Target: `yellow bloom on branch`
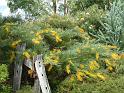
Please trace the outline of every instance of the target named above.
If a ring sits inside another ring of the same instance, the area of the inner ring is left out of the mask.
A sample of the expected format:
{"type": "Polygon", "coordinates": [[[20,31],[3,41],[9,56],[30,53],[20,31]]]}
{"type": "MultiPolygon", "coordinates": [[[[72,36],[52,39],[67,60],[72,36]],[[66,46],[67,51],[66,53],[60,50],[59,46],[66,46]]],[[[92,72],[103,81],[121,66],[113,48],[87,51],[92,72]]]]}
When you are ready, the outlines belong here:
{"type": "Polygon", "coordinates": [[[50,57],[50,58],[53,63],[57,64],[59,61],[59,57],[55,55],[53,56],[50,57]]]}
{"type": "Polygon", "coordinates": [[[31,57],[29,53],[26,51],[22,53],[24,54],[23,55],[27,58],[29,59],[31,57]]]}
{"type": "Polygon", "coordinates": [[[98,62],[99,58],[99,53],[97,51],[96,55],[96,59],[98,62]]]}
{"type": "Polygon", "coordinates": [[[40,44],[40,41],[37,39],[32,39],[33,44],[37,44],[36,45],[40,44]]]}
{"type": "Polygon", "coordinates": [[[71,71],[70,68],[70,64],[66,65],[66,71],[69,75],[71,71]]]}
{"type": "Polygon", "coordinates": [[[83,77],[86,76],[83,72],[79,71],[77,71],[76,75],[78,80],[81,81],[83,81],[83,77]]]}
{"type": "Polygon", "coordinates": [[[36,32],[35,36],[36,35],[37,36],[41,35],[42,32],[36,32]]]}
{"type": "Polygon", "coordinates": [[[91,71],[94,70],[98,69],[100,67],[98,63],[96,61],[92,61],[89,63],[89,67],[91,71]]]}
{"type": "Polygon", "coordinates": [[[70,78],[71,81],[74,81],[74,75],[71,75],[70,78]]]}
{"type": "Polygon", "coordinates": [[[97,73],[97,77],[104,81],[106,80],[106,77],[101,74],[102,73],[97,73]]]}
{"type": "Polygon", "coordinates": [[[118,54],[114,53],[112,53],[111,57],[116,60],[120,59],[121,58],[118,54]]]}
{"type": "Polygon", "coordinates": [[[109,48],[113,48],[114,49],[119,48],[116,46],[108,45],[109,48]]]}
{"type": "Polygon", "coordinates": [[[124,59],[124,54],[120,54],[121,59],[124,59]]]}
{"type": "Polygon", "coordinates": [[[52,71],[51,70],[53,66],[52,67],[51,63],[48,69],[48,71],[52,71]]]}
{"type": "Polygon", "coordinates": [[[113,71],[113,67],[112,66],[108,66],[107,68],[110,72],[113,71]]]}
{"type": "Polygon", "coordinates": [[[80,33],[86,32],[83,30],[85,29],[79,28],[79,29],[80,33]]]}
{"type": "Polygon", "coordinates": [[[22,41],[20,40],[16,40],[18,41],[14,41],[11,46],[13,47],[11,48],[16,48],[16,46],[22,41]]]}
{"type": "Polygon", "coordinates": [[[57,34],[57,32],[53,31],[51,31],[52,36],[56,36],[57,34]]]}
{"type": "Polygon", "coordinates": [[[28,70],[28,75],[29,73],[30,77],[33,77],[33,70],[28,70]]]}
{"type": "Polygon", "coordinates": [[[55,37],[57,43],[62,41],[62,40],[58,35],[56,36],[55,37]]]}
{"type": "Polygon", "coordinates": [[[96,78],[98,77],[93,73],[88,71],[85,71],[85,74],[89,76],[89,77],[96,78]]]}
{"type": "Polygon", "coordinates": [[[107,59],[105,59],[105,63],[108,65],[112,65],[110,61],[107,59]]]}

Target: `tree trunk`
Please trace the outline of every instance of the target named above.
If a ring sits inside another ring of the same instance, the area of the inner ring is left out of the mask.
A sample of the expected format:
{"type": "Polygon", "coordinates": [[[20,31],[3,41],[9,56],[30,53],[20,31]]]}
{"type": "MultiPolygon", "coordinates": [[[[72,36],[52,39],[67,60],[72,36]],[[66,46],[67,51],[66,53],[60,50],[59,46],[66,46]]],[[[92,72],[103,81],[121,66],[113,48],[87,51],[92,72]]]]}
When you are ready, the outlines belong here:
{"type": "Polygon", "coordinates": [[[64,15],[68,14],[67,13],[67,0],[64,0],[64,15]]]}
{"type": "Polygon", "coordinates": [[[53,4],[53,8],[54,14],[56,14],[57,8],[57,4],[56,0],[52,0],[53,4]]]}

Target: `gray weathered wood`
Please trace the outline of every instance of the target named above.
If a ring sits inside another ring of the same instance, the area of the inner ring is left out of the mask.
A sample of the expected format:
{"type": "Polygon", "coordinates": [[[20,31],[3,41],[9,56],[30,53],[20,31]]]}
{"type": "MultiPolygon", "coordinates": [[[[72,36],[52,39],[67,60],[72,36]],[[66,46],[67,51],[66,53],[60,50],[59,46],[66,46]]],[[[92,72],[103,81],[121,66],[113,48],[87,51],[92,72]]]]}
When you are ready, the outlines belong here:
{"type": "Polygon", "coordinates": [[[14,71],[13,84],[13,92],[16,93],[16,91],[20,89],[21,80],[22,68],[23,62],[22,58],[22,54],[26,47],[26,44],[21,45],[17,46],[17,52],[16,59],[14,63],[14,71]]]}
{"type": "Polygon", "coordinates": [[[40,89],[39,79],[37,78],[35,78],[34,82],[34,86],[33,93],[41,93],[41,87],[40,89]]]}
{"type": "MultiPolygon", "coordinates": [[[[41,93],[41,90],[39,81],[38,77],[36,77],[35,76],[34,84],[33,93],[41,93]]],[[[34,64],[36,60],[36,57],[34,55],[33,60],[32,69],[35,70],[35,68],[34,64]]],[[[36,76],[37,76],[37,72],[36,74],[35,72],[36,76]]]]}
{"type": "Polygon", "coordinates": [[[47,76],[45,70],[45,66],[44,68],[43,62],[42,55],[40,55],[36,56],[35,60],[36,59],[35,63],[35,67],[36,71],[39,81],[42,92],[43,93],[51,93],[50,87],[48,81],[47,76]]]}
{"type": "Polygon", "coordinates": [[[25,59],[24,64],[26,66],[32,70],[33,70],[33,63],[31,59],[25,59]]]}

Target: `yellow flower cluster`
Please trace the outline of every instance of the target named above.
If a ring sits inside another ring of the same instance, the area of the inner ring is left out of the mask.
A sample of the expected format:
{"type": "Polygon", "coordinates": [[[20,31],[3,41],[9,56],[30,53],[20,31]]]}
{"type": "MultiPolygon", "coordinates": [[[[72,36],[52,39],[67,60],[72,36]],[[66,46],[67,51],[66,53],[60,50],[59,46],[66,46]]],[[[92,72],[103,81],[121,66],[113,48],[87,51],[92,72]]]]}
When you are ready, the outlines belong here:
{"type": "Polygon", "coordinates": [[[115,64],[116,63],[111,63],[110,60],[106,59],[105,58],[105,62],[107,66],[107,70],[111,72],[114,70],[115,64]]]}
{"type": "Polygon", "coordinates": [[[56,65],[57,63],[58,65],[59,59],[58,53],[62,52],[58,49],[54,49],[52,52],[51,50],[49,55],[44,58],[46,59],[44,59],[46,64],[51,63],[56,65]]]}
{"type": "Polygon", "coordinates": [[[31,58],[30,54],[26,51],[24,53],[23,51],[23,56],[24,56],[29,59],[31,58]]]}
{"type": "Polygon", "coordinates": [[[36,45],[40,44],[42,39],[41,36],[42,32],[36,32],[35,36],[37,37],[33,39],[32,38],[32,43],[36,45]]]}
{"type": "Polygon", "coordinates": [[[77,78],[77,80],[82,81],[83,81],[83,77],[87,76],[85,75],[86,74],[82,72],[78,70],[76,74],[77,78]]]}
{"type": "Polygon", "coordinates": [[[97,77],[104,81],[106,80],[106,77],[100,73],[95,74],[97,75],[97,77]]]}
{"type": "Polygon", "coordinates": [[[71,75],[70,77],[70,81],[74,81],[75,77],[74,79],[74,75],[71,75]]]}
{"type": "Polygon", "coordinates": [[[11,45],[12,48],[16,48],[16,46],[22,41],[20,40],[16,40],[18,41],[14,41],[11,45]]]}
{"type": "Polygon", "coordinates": [[[89,67],[91,71],[98,69],[99,69],[100,66],[99,65],[96,61],[92,61],[89,63],[89,67]]]}
{"type": "Polygon", "coordinates": [[[62,40],[58,34],[56,33],[58,32],[52,31],[51,30],[51,35],[55,37],[57,43],[62,41],[62,40]]]}
{"type": "Polygon", "coordinates": [[[99,58],[99,53],[97,51],[96,55],[96,59],[98,62],[99,58]]]}
{"type": "Polygon", "coordinates": [[[122,57],[118,55],[119,54],[113,53],[112,53],[111,57],[115,60],[118,60],[122,57]]]}
{"type": "Polygon", "coordinates": [[[51,70],[53,66],[50,64],[48,70],[48,71],[52,71],[51,70]]]}
{"type": "Polygon", "coordinates": [[[110,48],[114,48],[113,49],[119,48],[116,46],[109,45],[106,47],[110,48]]]}
{"type": "Polygon", "coordinates": [[[96,79],[97,77],[94,73],[87,71],[85,71],[85,74],[88,75],[88,76],[93,78],[96,79]]]}
{"type": "Polygon", "coordinates": [[[79,28],[79,29],[80,33],[86,32],[83,30],[85,29],[79,28]]]}
{"type": "Polygon", "coordinates": [[[70,64],[69,64],[67,65],[66,66],[66,71],[69,75],[71,73],[70,66],[70,64]]]}
{"type": "Polygon", "coordinates": [[[41,43],[40,42],[39,39],[32,39],[32,43],[37,45],[41,43]]]}

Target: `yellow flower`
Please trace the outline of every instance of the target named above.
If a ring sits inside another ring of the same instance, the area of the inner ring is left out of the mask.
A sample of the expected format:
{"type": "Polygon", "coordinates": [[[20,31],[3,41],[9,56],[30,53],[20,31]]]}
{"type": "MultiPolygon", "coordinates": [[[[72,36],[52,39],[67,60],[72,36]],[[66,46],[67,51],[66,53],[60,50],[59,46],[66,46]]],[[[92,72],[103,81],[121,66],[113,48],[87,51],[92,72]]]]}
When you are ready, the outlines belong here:
{"type": "Polygon", "coordinates": [[[42,31],[45,33],[48,33],[49,31],[50,30],[46,29],[42,31]]]}
{"type": "Polygon", "coordinates": [[[56,40],[57,43],[62,41],[62,40],[59,36],[55,36],[56,40]]]}
{"type": "Polygon", "coordinates": [[[105,63],[108,65],[112,65],[110,61],[107,59],[105,59],[105,63]]]}
{"type": "Polygon", "coordinates": [[[20,40],[16,40],[18,41],[14,41],[11,46],[12,48],[16,48],[16,46],[22,41],[20,40]]]}
{"type": "Polygon", "coordinates": [[[29,53],[26,51],[22,53],[24,54],[23,55],[27,58],[29,59],[31,57],[29,53]]]}
{"type": "Polygon", "coordinates": [[[71,75],[70,78],[71,81],[74,81],[74,75],[71,75]]]}
{"type": "Polygon", "coordinates": [[[37,35],[37,40],[42,40],[43,38],[42,39],[40,34],[38,37],[37,35]]]}
{"type": "Polygon", "coordinates": [[[97,51],[96,55],[96,59],[98,62],[99,58],[99,53],[97,51]]]}
{"type": "Polygon", "coordinates": [[[118,46],[114,46],[108,45],[109,49],[110,48],[116,49],[117,47],[118,46]]]}
{"type": "Polygon", "coordinates": [[[51,31],[52,36],[56,36],[57,34],[57,32],[53,31],[51,31]]]}
{"type": "Polygon", "coordinates": [[[110,72],[113,71],[113,67],[112,66],[108,66],[107,68],[110,72]]]}
{"type": "Polygon", "coordinates": [[[84,21],[84,18],[79,19],[82,21],[84,21]]]}
{"type": "Polygon", "coordinates": [[[86,75],[88,75],[88,76],[93,78],[97,78],[98,77],[94,74],[88,71],[85,71],[86,75]]]}
{"type": "Polygon", "coordinates": [[[106,77],[101,74],[102,73],[97,73],[97,77],[104,81],[106,80],[106,77]]]}
{"type": "Polygon", "coordinates": [[[52,67],[51,63],[48,69],[48,71],[52,71],[51,70],[53,66],[52,67]]]}
{"type": "Polygon", "coordinates": [[[118,54],[114,53],[112,53],[111,57],[116,60],[120,59],[121,58],[118,54]]]}
{"type": "Polygon", "coordinates": [[[81,33],[85,32],[84,29],[80,28],[79,30],[81,33]]]}
{"type": "Polygon", "coordinates": [[[68,62],[72,65],[74,65],[74,64],[70,58],[68,62]]]}
{"type": "Polygon", "coordinates": [[[38,36],[42,33],[40,32],[36,32],[36,34],[34,35],[38,36]]]}
{"type": "Polygon", "coordinates": [[[78,80],[81,81],[83,81],[83,77],[86,75],[82,72],[80,71],[77,71],[76,75],[78,80]]]}
{"type": "Polygon", "coordinates": [[[98,63],[95,61],[91,61],[89,64],[90,71],[91,70],[95,70],[99,68],[100,67],[98,63]]]}
{"type": "Polygon", "coordinates": [[[51,56],[51,61],[56,64],[59,62],[59,57],[57,56],[51,56]]]}
{"type": "Polygon", "coordinates": [[[70,70],[70,64],[66,65],[66,71],[69,75],[71,71],[70,70]]]}
{"type": "Polygon", "coordinates": [[[30,77],[33,77],[33,70],[28,70],[28,75],[29,73],[30,77]]]}
{"type": "Polygon", "coordinates": [[[124,54],[119,55],[121,56],[121,59],[124,59],[124,54]]]}
{"type": "Polygon", "coordinates": [[[37,44],[35,45],[40,44],[40,41],[37,39],[32,39],[33,44],[37,44]]]}
{"type": "Polygon", "coordinates": [[[8,27],[5,27],[5,31],[8,32],[10,31],[8,27]]]}

